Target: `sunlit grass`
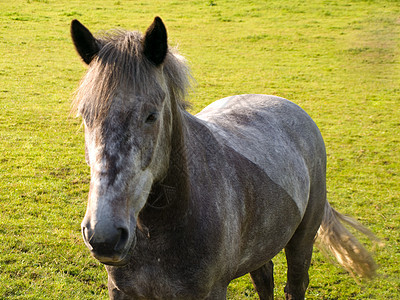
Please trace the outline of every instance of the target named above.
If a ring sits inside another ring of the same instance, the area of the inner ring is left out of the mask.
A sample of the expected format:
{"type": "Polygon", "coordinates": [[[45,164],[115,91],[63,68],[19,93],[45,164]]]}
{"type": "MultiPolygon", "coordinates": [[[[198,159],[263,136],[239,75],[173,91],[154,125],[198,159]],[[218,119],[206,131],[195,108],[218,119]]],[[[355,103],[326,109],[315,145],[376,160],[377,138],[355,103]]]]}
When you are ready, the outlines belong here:
{"type": "MultiPolygon", "coordinates": [[[[17,0],[0,3],[0,163],[0,299],[107,299],[106,272],[88,253],[80,238],[80,223],[85,211],[89,174],[84,159],[83,136],[79,120],[69,115],[71,98],[85,69],[76,54],[69,37],[69,22],[76,17],[95,32],[117,27],[144,30],[156,15],[160,15],[168,26],[170,43],[179,48],[189,61],[197,82],[191,97],[194,113],[213,101],[232,94],[249,93],[273,94],[290,99],[302,106],[316,121],[325,139],[328,153],[328,196],[335,209],[356,217],[385,241],[386,247],[376,250],[376,259],[380,267],[378,279],[357,285],[351,277],[316,251],[310,271],[310,284],[307,299],[396,299],[400,294],[399,252],[400,211],[399,206],[400,77],[399,58],[400,6],[397,1],[328,1],[322,0],[300,1],[114,1],[26,1],[17,0]]],[[[229,288],[228,299],[257,299],[249,276],[233,281],[229,288]]],[[[275,289],[277,298],[282,300],[286,268],[282,252],[275,260],[275,289]]]]}

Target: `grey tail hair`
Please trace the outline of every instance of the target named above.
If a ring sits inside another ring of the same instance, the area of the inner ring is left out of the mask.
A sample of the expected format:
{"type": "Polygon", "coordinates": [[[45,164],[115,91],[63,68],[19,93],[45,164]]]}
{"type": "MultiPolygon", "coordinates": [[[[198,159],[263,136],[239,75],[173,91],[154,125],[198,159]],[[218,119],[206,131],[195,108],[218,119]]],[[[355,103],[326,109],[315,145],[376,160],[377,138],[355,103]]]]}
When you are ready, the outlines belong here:
{"type": "Polygon", "coordinates": [[[316,245],[324,254],[331,253],[336,258],[340,265],[350,273],[357,282],[355,274],[365,278],[371,278],[376,274],[377,266],[372,256],[357,239],[343,224],[344,223],[350,225],[351,227],[364,234],[372,241],[377,242],[380,247],[384,244],[368,229],[352,218],[341,214],[332,208],[328,202],[326,202],[325,207],[323,220],[317,234],[316,245]]]}

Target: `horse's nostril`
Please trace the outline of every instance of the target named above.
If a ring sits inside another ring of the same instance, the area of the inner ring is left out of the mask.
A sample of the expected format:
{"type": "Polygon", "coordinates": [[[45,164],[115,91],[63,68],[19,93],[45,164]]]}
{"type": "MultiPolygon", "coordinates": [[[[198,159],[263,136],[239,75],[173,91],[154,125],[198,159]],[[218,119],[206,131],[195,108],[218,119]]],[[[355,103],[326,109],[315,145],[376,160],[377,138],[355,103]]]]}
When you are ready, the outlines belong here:
{"type": "Polygon", "coordinates": [[[93,248],[91,244],[90,243],[91,236],[89,232],[88,232],[89,230],[87,228],[83,226],[82,229],[82,234],[84,241],[86,245],[89,249],[89,250],[93,250],[93,248]]]}
{"type": "Polygon", "coordinates": [[[129,231],[125,228],[120,228],[118,229],[119,233],[119,239],[114,248],[115,251],[119,251],[125,248],[125,247],[129,240],[129,231]]]}

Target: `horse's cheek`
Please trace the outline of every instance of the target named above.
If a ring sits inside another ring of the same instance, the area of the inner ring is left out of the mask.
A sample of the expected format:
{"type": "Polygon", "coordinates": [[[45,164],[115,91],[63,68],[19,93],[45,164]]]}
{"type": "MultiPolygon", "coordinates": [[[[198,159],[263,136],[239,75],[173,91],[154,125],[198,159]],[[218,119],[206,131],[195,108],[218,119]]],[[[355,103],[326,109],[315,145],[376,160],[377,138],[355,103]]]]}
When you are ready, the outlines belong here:
{"type": "Polygon", "coordinates": [[[145,144],[141,151],[141,169],[144,170],[148,168],[152,160],[153,156],[154,149],[152,140],[150,140],[146,142],[146,146],[145,144]]]}

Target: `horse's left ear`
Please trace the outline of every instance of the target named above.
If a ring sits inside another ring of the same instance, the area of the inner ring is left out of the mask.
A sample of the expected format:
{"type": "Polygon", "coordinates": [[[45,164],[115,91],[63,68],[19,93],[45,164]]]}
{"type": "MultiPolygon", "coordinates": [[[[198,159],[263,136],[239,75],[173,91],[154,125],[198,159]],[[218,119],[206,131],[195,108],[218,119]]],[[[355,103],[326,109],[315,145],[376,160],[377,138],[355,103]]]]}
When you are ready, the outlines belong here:
{"type": "Polygon", "coordinates": [[[158,66],[162,64],[167,54],[168,49],[167,36],[167,32],[164,24],[160,17],[155,17],[154,21],[147,30],[144,37],[143,42],[143,52],[146,57],[154,64],[158,66]]]}

